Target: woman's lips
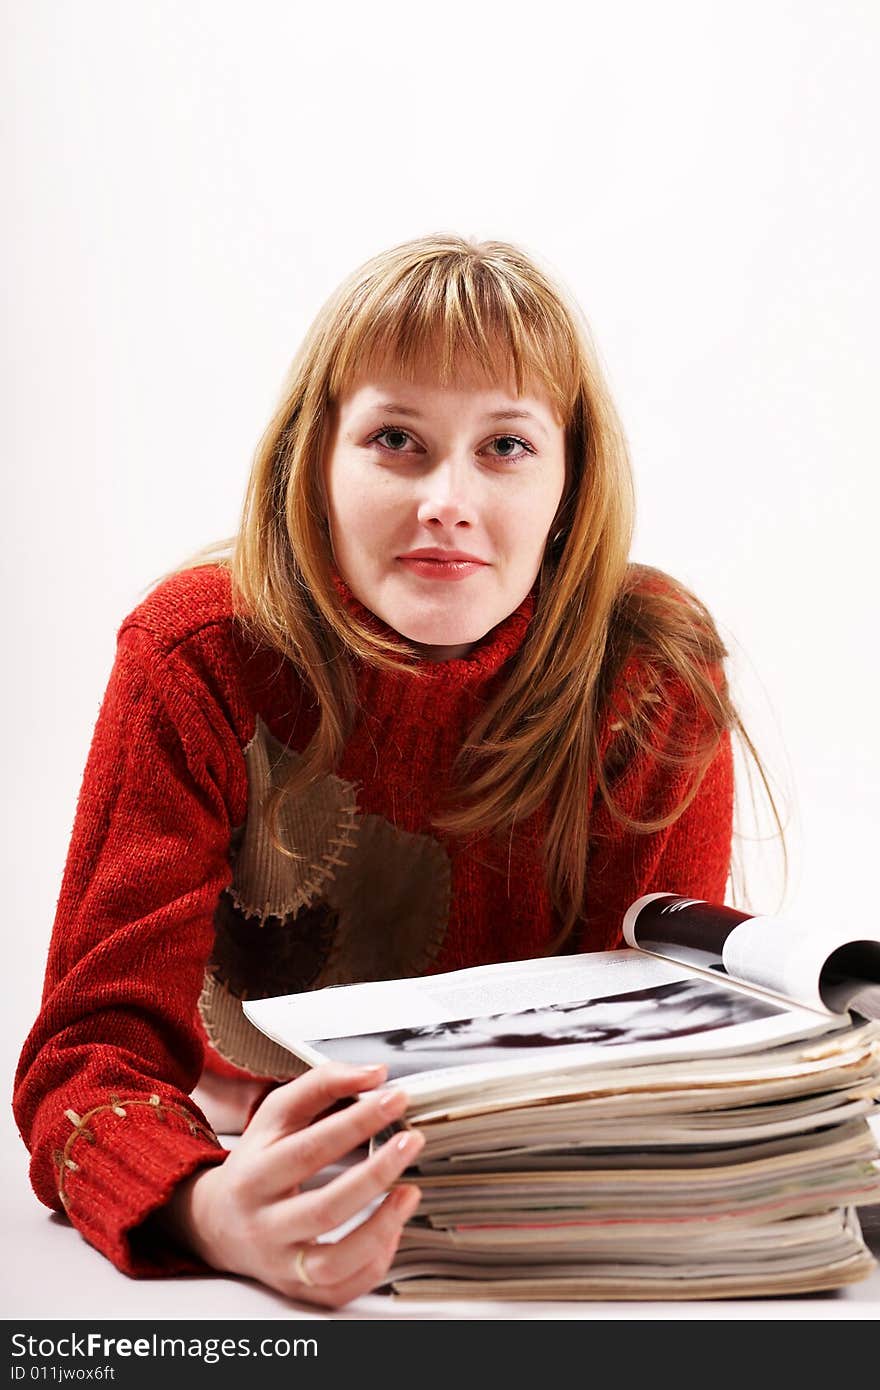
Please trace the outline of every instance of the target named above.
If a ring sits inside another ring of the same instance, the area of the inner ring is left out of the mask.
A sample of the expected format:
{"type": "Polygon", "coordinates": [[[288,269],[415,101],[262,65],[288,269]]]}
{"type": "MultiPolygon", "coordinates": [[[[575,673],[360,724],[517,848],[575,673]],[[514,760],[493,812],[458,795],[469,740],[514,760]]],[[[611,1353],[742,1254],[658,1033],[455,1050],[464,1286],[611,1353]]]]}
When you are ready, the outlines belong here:
{"type": "Polygon", "coordinates": [[[399,562],[416,574],[427,579],[440,580],[461,580],[469,575],[486,567],[482,562],[456,560],[440,560],[427,558],[400,556],[399,562]]]}

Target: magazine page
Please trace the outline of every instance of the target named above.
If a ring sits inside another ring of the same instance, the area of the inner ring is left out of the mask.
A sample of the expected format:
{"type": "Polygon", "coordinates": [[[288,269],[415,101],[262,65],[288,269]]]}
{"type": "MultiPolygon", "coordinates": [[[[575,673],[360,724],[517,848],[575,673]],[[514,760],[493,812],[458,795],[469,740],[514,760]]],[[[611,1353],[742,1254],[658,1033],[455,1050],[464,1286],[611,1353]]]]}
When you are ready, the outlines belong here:
{"type": "Polygon", "coordinates": [[[516,1075],[621,1065],[635,1061],[743,1052],[813,1036],[849,1025],[849,1019],[795,1008],[722,979],[708,979],[680,966],[633,949],[479,967],[443,975],[330,988],[303,994],[242,1002],[248,1020],[278,1043],[313,1064],[329,1058],[355,1063],[386,1063],[390,1080],[423,1072],[449,1080],[467,1068],[469,1085],[516,1075]]]}
{"type": "Polygon", "coordinates": [[[880,1024],[866,1023],[832,1031],[817,1039],[814,1035],[778,1044],[712,1051],[693,1048],[672,1057],[663,1047],[626,1061],[627,1048],[571,1049],[570,1065],[555,1069],[537,1062],[504,1064],[474,1064],[405,1075],[404,1086],[412,1102],[413,1123],[442,1118],[454,1120],[543,1103],[591,1097],[621,1098],[624,1106],[636,1105],[635,1113],[644,1114],[645,1100],[656,1096],[661,1110],[667,1100],[691,1105],[697,1095],[717,1094],[723,1104],[772,1103],[822,1090],[846,1090],[851,1094],[872,1088],[880,1078],[880,1024]]]}
{"type": "Polygon", "coordinates": [[[623,932],[628,945],[698,969],[721,974],[771,992],[807,1008],[829,1013],[842,1011],[857,1001],[872,986],[880,985],[880,935],[871,927],[822,921],[809,923],[744,913],[727,906],[668,893],[653,893],[636,900],[625,914],[623,932]]]}

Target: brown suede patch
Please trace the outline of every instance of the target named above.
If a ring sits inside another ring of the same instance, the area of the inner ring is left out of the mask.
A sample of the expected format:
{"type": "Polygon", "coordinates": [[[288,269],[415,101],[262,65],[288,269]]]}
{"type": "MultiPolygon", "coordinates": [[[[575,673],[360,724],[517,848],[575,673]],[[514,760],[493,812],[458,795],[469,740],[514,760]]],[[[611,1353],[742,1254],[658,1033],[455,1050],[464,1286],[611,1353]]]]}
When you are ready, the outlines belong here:
{"type": "Polygon", "coordinates": [[[285,805],[278,822],[283,844],[302,852],[303,859],[290,859],[272,846],[261,813],[266,792],[296,753],[283,748],[258,718],[256,734],[246,750],[249,785],[249,818],[234,836],[231,848],[232,885],[219,899],[215,913],[215,941],[198,1007],[209,1039],[220,1056],[251,1073],[284,1080],[303,1071],[303,1064],[252,1026],[241,1010],[240,1000],[274,996],[327,986],[424,974],[439,953],[448,924],[451,895],[451,863],[444,847],[432,836],[403,832],[379,815],[357,816],[354,786],[330,775],[321,779],[295,806],[285,805]]]}

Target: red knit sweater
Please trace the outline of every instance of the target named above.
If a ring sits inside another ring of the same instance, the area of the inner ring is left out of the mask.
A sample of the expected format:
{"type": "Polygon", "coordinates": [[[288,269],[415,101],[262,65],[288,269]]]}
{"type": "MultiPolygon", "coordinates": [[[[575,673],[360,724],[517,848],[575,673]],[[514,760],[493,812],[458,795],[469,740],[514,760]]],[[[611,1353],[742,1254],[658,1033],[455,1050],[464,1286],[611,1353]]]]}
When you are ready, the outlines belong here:
{"type": "MultiPolygon", "coordinates": [[[[42,1203],[66,1213],[82,1235],[128,1275],[207,1272],[200,1260],[174,1247],[144,1222],[185,1176],[227,1155],[191,1094],[204,1071],[284,1079],[298,1070],[292,1059],[243,1021],[239,999],[348,981],[439,971],[539,954],[561,925],[550,907],[541,862],[544,809],[519,825],[512,842],[446,840],[428,825],[465,732],[522,641],[535,608],[533,594],[461,660],[420,664],[411,672],[390,674],[356,665],[360,712],[339,767],[281,820],[285,841],[303,848],[302,860],[286,859],[270,847],[257,810],[269,784],[305,748],[317,724],[317,711],[288,662],[248,641],[232,618],[228,572],[204,566],[167,579],[125,619],[86,765],[48,955],[41,1009],[21,1053],[12,1100],[15,1117],[31,1156],[31,1184],[42,1203]]],[[[618,947],[624,910],[640,894],[663,890],[722,902],[728,875],[732,834],[733,770],[730,736],[725,734],[694,800],[674,824],[651,835],[630,835],[612,819],[591,784],[591,828],[584,931],[575,945],[586,950],[618,947]]],[[[681,801],[684,783],[646,754],[634,761],[616,790],[629,811],[658,817],[681,801]]],[[[656,747],[695,722],[684,694],[672,681],[656,709],[656,747]]],[[[604,714],[599,747],[607,752],[631,681],[631,665],[604,714]]],[[[337,581],[338,591],[359,617],[380,632],[387,629],[337,581]]]]}

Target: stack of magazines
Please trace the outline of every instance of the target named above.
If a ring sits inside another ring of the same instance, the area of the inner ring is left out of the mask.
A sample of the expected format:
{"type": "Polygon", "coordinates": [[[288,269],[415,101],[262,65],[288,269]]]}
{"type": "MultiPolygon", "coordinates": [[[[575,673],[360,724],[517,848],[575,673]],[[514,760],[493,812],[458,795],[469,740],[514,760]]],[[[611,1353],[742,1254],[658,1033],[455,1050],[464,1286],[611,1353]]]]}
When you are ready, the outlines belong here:
{"type": "Polygon", "coordinates": [[[412,1175],[424,1198],[405,1230],[390,1275],[391,1290],[409,1298],[576,1299],[681,1299],[788,1294],[834,1289],[865,1277],[875,1266],[860,1229],[857,1208],[880,1201],[880,1156],[872,1121],[880,1094],[880,939],[803,926],[660,892],[634,902],[623,923],[629,949],[517,962],[407,980],[348,986],[244,1003],[249,1021],[304,1061],[382,1062],[410,1099],[404,1123],[422,1130],[427,1140],[412,1175]]]}

